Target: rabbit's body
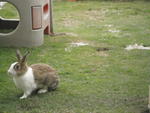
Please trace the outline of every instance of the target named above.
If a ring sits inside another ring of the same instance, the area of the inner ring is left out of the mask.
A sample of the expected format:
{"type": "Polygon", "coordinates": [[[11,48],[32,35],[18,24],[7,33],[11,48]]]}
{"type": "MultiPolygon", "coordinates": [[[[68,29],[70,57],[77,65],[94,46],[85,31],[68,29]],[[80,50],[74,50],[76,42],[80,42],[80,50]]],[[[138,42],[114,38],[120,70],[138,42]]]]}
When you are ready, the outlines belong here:
{"type": "Polygon", "coordinates": [[[53,68],[46,64],[33,64],[32,66],[31,64],[31,68],[33,69],[34,78],[37,85],[38,90],[39,89],[41,89],[45,88],[49,90],[53,90],[56,89],[57,85],[58,85],[59,79],[56,72],[53,68]]]}
{"type": "Polygon", "coordinates": [[[28,97],[33,91],[38,90],[38,93],[44,93],[50,90],[55,90],[57,88],[59,81],[59,79],[57,73],[53,68],[46,64],[34,64],[30,66],[27,65],[26,60],[26,54],[23,58],[17,54],[18,55],[18,62],[12,63],[8,71],[12,76],[16,86],[24,91],[24,93],[22,97],[19,98],[22,99],[23,99],[28,97]]]}

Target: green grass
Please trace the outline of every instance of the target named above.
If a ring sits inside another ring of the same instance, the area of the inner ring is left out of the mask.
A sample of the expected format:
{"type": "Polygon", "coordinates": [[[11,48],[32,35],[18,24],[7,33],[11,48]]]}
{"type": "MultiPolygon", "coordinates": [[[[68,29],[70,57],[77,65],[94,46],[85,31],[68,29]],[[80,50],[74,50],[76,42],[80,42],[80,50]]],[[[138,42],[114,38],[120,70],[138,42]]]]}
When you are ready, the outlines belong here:
{"type": "Polygon", "coordinates": [[[32,52],[28,59],[28,63],[31,64],[40,62],[49,64],[58,70],[61,80],[59,87],[56,91],[40,95],[36,95],[24,100],[19,100],[19,96],[23,93],[16,88],[10,76],[7,75],[7,69],[12,62],[16,61],[15,54],[15,48],[1,48],[0,51],[0,111],[6,113],[140,113],[147,110],[148,98],[148,86],[150,82],[150,51],[146,50],[136,50],[128,51],[124,49],[127,45],[137,43],[142,43],[145,45],[150,46],[150,2],[88,2],[54,2],[54,26],[56,34],[57,33],[63,32],[75,34],[78,36],[61,36],[53,37],[45,36],[45,42],[41,47],[33,48],[21,48],[22,53],[29,49],[32,52]],[[64,49],[69,47],[71,42],[81,42],[79,41],[89,43],[89,46],[77,47],[71,47],[69,52],[64,49]],[[109,51],[96,51],[102,49],[100,48],[109,48],[109,51]],[[119,30],[120,32],[113,33],[108,30],[119,30]]]}

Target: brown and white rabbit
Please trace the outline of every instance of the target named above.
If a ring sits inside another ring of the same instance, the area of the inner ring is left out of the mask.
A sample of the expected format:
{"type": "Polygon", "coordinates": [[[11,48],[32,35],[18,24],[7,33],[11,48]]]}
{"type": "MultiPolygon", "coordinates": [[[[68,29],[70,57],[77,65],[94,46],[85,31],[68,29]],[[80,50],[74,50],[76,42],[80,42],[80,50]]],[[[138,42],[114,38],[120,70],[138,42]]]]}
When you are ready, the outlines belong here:
{"type": "Polygon", "coordinates": [[[16,54],[18,61],[13,63],[8,70],[8,73],[12,76],[16,86],[24,91],[24,93],[22,97],[19,98],[22,99],[23,99],[28,97],[33,91],[38,90],[38,93],[44,93],[50,90],[55,90],[57,87],[59,82],[59,78],[56,72],[53,68],[46,64],[34,64],[30,66],[27,65],[27,56],[29,53],[28,51],[23,57],[21,54],[19,50],[18,51],[17,49],[16,54]]]}

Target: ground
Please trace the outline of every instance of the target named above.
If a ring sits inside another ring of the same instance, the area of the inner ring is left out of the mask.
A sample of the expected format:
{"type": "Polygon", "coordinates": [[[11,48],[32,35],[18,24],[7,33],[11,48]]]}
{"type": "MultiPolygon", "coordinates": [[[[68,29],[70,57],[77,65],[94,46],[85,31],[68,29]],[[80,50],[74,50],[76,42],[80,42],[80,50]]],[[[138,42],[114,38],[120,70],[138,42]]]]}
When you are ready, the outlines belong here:
{"type": "Polygon", "coordinates": [[[142,44],[146,46],[150,46],[150,2],[98,2],[54,2],[54,31],[57,33],[66,33],[68,35],[51,37],[45,35],[45,41],[42,46],[35,48],[21,48],[22,53],[28,50],[32,52],[28,58],[28,64],[39,63],[39,62],[46,63],[54,67],[58,72],[61,80],[58,88],[56,91],[40,95],[36,95],[24,100],[19,100],[19,96],[23,93],[15,87],[11,77],[7,75],[7,70],[10,64],[16,61],[15,54],[15,48],[1,48],[0,51],[0,111],[6,113],[143,113],[147,111],[148,99],[148,86],[150,83],[150,50],[134,50],[128,51],[124,49],[127,45],[138,43],[136,44],[142,44]],[[70,44],[75,42],[81,42],[88,43],[89,45],[77,47],[70,44]]]}

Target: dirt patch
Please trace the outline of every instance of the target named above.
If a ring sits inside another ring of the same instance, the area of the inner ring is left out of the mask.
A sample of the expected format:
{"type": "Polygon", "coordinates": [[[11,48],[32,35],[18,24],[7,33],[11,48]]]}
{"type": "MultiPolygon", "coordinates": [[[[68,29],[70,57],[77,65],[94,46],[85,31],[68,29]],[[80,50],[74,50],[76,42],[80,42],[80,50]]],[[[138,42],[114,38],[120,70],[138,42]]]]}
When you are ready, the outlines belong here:
{"type": "Polygon", "coordinates": [[[67,17],[69,18],[64,18],[63,21],[63,25],[66,27],[72,27],[79,26],[80,22],[77,20],[71,19],[73,18],[67,17]]]}
{"type": "Polygon", "coordinates": [[[110,55],[106,52],[110,50],[110,48],[104,47],[98,47],[100,48],[96,48],[96,52],[97,50],[96,55],[99,56],[105,56],[106,57],[110,55]]]}
{"type": "Polygon", "coordinates": [[[99,52],[100,51],[109,51],[111,49],[109,48],[103,47],[105,48],[98,48],[95,50],[99,52]]]}
{"type": "Polygon", "coordinates": [[[104,18],[105,14],[106,13],[100,10],[89,10],[85,12],[84,15],[85,17],[91,20],[102,20],[104,18]]]}

